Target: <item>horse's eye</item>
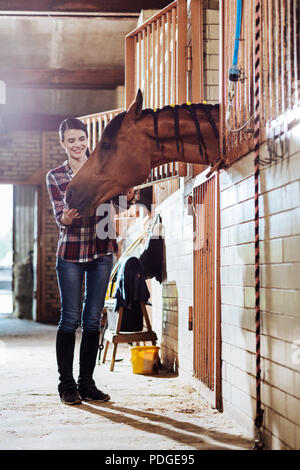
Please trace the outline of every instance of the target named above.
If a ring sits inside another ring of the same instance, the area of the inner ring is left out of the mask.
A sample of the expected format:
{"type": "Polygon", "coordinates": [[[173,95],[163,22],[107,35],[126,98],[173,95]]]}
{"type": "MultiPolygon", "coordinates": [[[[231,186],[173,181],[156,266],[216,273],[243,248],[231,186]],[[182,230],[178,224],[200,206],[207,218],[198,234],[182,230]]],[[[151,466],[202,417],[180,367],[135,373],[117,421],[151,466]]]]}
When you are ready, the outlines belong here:
{"type": "Polygon", "coordinates": [[[105,150],[109,150],[111,148],[111,144],[108,142],[103,142],[101,145],[101,149],[105,150]]]}

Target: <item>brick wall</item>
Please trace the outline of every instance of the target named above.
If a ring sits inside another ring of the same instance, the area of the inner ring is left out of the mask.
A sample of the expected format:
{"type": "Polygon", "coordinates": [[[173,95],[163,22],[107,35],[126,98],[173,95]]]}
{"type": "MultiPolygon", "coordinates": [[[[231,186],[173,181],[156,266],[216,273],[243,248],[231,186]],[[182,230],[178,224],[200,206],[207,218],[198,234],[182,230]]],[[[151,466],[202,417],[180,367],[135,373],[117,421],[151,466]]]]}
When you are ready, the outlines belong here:
{"type": "Polygon", "coordinates": [[[57,132],[21,131],[8,132],[1,135],[0,158],[0,184],[23,184],[31,180],[34,175],[33,184],[41,186],[41,200],[39,204],[40,252],[38,271],[41,300],[38,304],[37,320],[48,323],[56,323],[59,315],[59,295],[57,287],[55,268],[55,257],[58,234],[58,228],[55,222],[45,182],[45,176],[48,171],[62,163],[66,158],[66,154],[59,145],[57,132]],[[42,169],[41,175],[37,172],[42,169]]]}
{"type": "Polygon", "coordinates": [[[43,180],[42,184],[43,216],[43,254],[42,258],[43,264],[43,276],[44,288],[43,297],[44,301],[43,308],[43,321],[49,323],[57,323],[59,316],[59,309],[60,305],[59,298],[59,293],[57,283],[55,267],[56,259],[56,252],[59,229],[54,218],[53,212],[45,181],[45,177],[48,171],[60,165],[66,160],[67,156],[65,152],[60,145],[57,132],[43,132],[43,180]]]}
{"type": "Polygon", "coordinates": [[[0,158],[0,183],[6,183],[23,182],[30,178],[41,165],[41,133],[37,131],[32,132],[24,131],[13,131],[15,132],[1,133],[0,158]]]}
{"type": "MultiPolygon", "coordinates": [[[[289,134],[290,156],[281,162],[261,169],[259,205],[260,209],[261,305],[262,325],[261,351],[262,357],[262,400],[265,411],[264,422],[268,447],[274,449],[291,448],[300,449],[300,377],[299,356],[300,334],[300,201],[299,195],[300,159],[299,137],[300,128],[299,124],[289,134]]],[[[255,412],[255,300],[254,249],[254,187],[253,154],[249,154],[220,175],[221,197],[221,291],[222,313],[222,366],[224,411],[252,431],[255,412]]],[[[262,155],[267,153],[265,145],[262,150],[262,155]]]]}

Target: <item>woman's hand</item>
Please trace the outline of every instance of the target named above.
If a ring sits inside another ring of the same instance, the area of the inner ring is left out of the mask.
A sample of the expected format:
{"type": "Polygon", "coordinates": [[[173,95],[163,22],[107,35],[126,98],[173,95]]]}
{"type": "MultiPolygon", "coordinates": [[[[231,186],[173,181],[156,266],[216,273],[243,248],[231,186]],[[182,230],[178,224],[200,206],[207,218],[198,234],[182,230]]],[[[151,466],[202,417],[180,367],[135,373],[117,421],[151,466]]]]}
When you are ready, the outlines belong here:
{"type": "Polygon", "coordinates": [[[60,220],[62,224],[67,225],[71,225],[74,219],[80,218],[80,216],[76,209],[63,209],[63,215],[60,220]]]}

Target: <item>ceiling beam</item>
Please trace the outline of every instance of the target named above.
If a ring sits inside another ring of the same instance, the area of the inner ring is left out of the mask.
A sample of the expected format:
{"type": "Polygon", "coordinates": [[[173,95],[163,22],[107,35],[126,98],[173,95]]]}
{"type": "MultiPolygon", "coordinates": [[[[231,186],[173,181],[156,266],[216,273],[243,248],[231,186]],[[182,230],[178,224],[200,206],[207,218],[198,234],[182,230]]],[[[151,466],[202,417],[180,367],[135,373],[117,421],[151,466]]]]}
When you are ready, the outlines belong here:
{"type": "Polygon", "coordinates": [[[53,88],[68,89],[113,89],[119,85],[124,85],[124,68],[111,69],[105,68],[87,68],[85,69],[0,69],[0,80],[3,80],[8,88],[45,88],[49,89],[53,88]]]}
{"type": "Polygon", "coordinates": [[[5,11],[40,11],[73,12],[118,12],[138,12],[142,9],[161,9],[170,3],[171,3],[171,0],[103,0],[23,0],[0,0],[0,10],[5,11]]]}
{"type": "Polygon", "coordinates": [[[66,118],[66,116],[54,115],[41,114],[35,113],[18,113],[6,114],[3,110],[2,118],[3,126],[2,133],[0,130],[0,143],[1,139],[5,139],[5,133],[17,130],[40,131],[57,131],[61,122],[66,118]]]}

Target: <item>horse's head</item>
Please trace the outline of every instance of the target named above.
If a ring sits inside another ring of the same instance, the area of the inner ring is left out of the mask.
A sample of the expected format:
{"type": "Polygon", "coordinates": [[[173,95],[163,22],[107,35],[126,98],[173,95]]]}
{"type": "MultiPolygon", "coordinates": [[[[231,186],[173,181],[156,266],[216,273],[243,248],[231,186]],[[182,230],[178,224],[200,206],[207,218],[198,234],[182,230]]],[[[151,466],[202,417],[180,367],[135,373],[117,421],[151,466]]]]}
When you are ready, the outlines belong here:
{"type": "Polygon", "coordinates": [[[108,123],[103,132],[101,139],[87,161],[74,177],[68,186],[66,200],[69,207],[77,209],[81,215],[90,215],[98,205],[136,185],[143,183],[149,175],[151,163],[150,152],[145,152],[146,138],[136,123],[141,116],[143,100],[142,95],[139,89],[135,100],[127,111],[119,114],[108,123]]]}

